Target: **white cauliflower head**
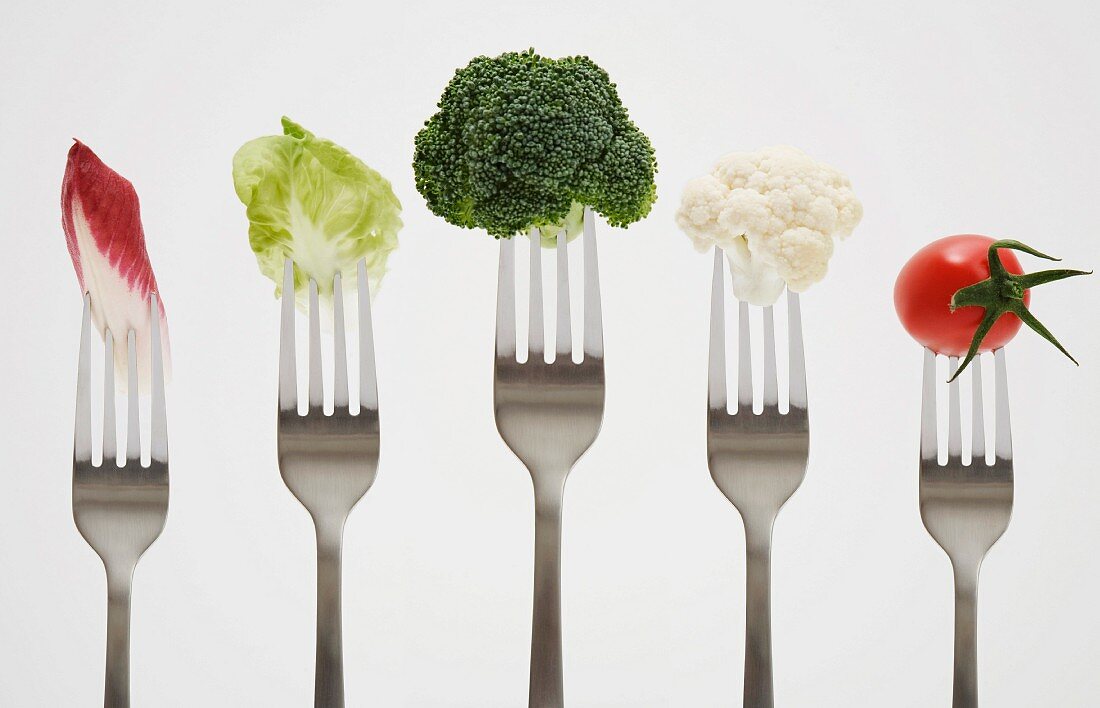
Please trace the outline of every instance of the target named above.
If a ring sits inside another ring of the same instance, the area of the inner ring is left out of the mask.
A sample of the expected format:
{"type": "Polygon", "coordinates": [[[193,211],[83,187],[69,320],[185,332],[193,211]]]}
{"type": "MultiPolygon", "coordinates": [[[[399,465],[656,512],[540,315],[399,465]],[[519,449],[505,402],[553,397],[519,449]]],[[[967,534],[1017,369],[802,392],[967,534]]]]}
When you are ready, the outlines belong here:
{"type": "Polygon", "coordinates": [[[743,153],[732,153],[720,159],[710,174],[688,182],[676,218],[678,225],[692,240],[697,249],[704,252],[717,245],[724,249],[731,268],[735,297],[755,305],[773,305],[785,285],[792,291],[802,292],[825,276],[836,238],[846,238],[862,218],[862,207],[844,174],[792,147],[781,146],[743,153]]]}

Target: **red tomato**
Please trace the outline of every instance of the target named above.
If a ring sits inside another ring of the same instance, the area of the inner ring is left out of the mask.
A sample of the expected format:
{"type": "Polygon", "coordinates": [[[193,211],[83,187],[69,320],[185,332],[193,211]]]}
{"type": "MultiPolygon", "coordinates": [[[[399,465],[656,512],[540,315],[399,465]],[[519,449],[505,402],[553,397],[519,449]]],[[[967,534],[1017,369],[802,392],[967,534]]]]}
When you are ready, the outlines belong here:
{"type": "MultiPolygon", "coordinates": [[[[964,357],[985,312],[983,308],[974,306],[963,307],[951,313],[950,302],[953,294],[960,289],[989,278],[988,247],[995,239],[979,235],[955,235],[942,238],[929,244],[917,252],[903,267],[895,283],[894,300],[897,313],[905,329],[921,344],[940,354],[964,357]]],[[[986,352],[1001,348],[1016,335],[1023,322],[1013,313],[1005,313],[997,321],[982,342],[980,352],[986,352]]],[[[999,249],[998,253],[1006,271],[1022,275],[1023,270],[1014,252],[1007,249],[999,249]]],[[[1030,291],[1024,291],[1024,303],[1029,305],[1030,291]]]]}

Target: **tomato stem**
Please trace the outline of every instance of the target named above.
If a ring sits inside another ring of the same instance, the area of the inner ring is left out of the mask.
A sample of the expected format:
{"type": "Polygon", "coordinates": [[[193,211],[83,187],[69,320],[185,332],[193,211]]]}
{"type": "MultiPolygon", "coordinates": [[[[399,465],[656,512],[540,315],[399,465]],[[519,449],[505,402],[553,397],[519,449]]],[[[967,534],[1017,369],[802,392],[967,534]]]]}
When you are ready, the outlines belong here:
{"type": "Polygon", "coordinates": [[[952,312],[960,307],[977,306],[985,309],[985,313],[975,332],[966,356],[948,381],[954,381],[977,355],[983,340],[1001,316],[1007,313],[1012,313],[1074,362],[1078,363],[1054,336],[1024,305],[1024,295],[1027,290],[1038,285],[1081,275],[1090,275],[1092,271],[1058,269],[1020,275],[1008,272],[1001,261],[998,250],[1004,248],[1020,251],[1043,259],[1055,261],[1060,260],[1015,240],[999,240],[990,244],[988,251],[990,278],[958,290],[953,296],[950,305],[952,312]]]}

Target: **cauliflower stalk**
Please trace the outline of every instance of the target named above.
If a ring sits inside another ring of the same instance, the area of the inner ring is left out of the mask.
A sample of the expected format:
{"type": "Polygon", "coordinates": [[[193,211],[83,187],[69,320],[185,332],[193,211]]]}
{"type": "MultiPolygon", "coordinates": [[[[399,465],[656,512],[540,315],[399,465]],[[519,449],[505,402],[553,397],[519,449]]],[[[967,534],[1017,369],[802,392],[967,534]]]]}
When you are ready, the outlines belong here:
{"type": "Polygon", "coordinates": [[[730,266],[735,297],[751,304],[765,306],[775,303],[785,286],[795,292],[803,292],[824,278],[836,239],[849,236],[862,218],[862,207],[844,174],[792,147],[780,146],[751,152],[733,153],[721,158],[709,174],[689,181],[676,216],[677,224],[690,237],[698,250],[704,252],[716,246],[723,248],[730,266]]]}

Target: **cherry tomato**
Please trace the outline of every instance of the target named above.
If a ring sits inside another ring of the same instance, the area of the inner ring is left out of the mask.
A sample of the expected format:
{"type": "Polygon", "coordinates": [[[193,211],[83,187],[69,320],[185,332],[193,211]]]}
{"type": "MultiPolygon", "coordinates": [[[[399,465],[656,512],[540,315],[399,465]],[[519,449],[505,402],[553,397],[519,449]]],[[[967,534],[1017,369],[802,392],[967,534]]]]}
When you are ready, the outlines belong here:
{"type": "MultiPolygon", "coordinates": [[[[980,235],[966,234],[944,237],[929,244],[917,252],[903,267],[896,281],[894,292],[895,308],[903,326],[915,340],[937,353],[952,356],[965,356],[984,313],[983,307],[962,307],[951,313],[950,302],[953,294],[960,289],[989,278],[988,247],[995,239],[980,235]]],[[[980,352],[986,352],[1001,348],[1016,335],[1023,322],[1013,313],[1005,313],[997,321],[982,342],[980,352]]],[[[999,249],[998,253],[1006,271],[1021,275],[1024,271],[1012,250],[999,249]]],[[[1024,305],[1030,302],[1030,291],[1024,291],[1024,305]]]]}

